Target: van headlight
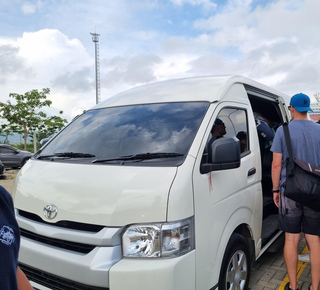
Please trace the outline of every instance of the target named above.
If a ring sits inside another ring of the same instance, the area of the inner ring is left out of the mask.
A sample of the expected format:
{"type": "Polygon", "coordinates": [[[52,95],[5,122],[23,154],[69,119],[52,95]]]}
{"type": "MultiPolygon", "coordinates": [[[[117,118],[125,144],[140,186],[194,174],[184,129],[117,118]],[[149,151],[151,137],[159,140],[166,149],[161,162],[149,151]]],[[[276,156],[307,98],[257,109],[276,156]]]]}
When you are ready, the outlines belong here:
{"type": "Polygon", "coordinates": [[[154,258],[164,257],[166,258],[180,256],[194,249],[195,248],[194,233],[194,218],[193,217],[179,221],[167,223],[147,224],[130,225],[124,233],[122,237],[123,255],[125,257],[154,258]]]}

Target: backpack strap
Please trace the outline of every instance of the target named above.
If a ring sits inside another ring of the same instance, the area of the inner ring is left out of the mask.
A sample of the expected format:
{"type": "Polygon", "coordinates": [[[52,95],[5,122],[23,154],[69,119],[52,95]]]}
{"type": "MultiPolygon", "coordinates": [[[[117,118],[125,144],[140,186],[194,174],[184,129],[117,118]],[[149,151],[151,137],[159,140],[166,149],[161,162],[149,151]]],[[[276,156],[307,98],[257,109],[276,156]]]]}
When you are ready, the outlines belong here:
{"type": "Polygon", "coordinates": [[[294,175],[294,163],[293,152],[292,147],[290,134],[287,121],[283,125],[283,129],[286,143],[288,151],[289,161],[289,167],[286,169],[289,170],[288,174],[290,175],[294,175]]]}

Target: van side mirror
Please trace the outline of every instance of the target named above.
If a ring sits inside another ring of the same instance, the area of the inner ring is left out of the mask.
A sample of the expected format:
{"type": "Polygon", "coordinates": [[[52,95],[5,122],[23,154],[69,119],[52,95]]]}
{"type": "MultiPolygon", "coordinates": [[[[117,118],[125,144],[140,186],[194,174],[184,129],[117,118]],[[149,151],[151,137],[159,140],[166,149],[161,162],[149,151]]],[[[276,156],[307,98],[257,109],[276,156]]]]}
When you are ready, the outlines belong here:
{"type": "Polygon", "coordinates": [[[208,150],[211,150],[212,154],[211,153],[212,159],[207,161],[210,163],[205,163],[201,165],[200,170],[202,174],[212,171],[231,169],[240,167],[240,141],[235,137],[230,138],[219,138],[213,142],[211,148],[208,148],[208,150]]]}

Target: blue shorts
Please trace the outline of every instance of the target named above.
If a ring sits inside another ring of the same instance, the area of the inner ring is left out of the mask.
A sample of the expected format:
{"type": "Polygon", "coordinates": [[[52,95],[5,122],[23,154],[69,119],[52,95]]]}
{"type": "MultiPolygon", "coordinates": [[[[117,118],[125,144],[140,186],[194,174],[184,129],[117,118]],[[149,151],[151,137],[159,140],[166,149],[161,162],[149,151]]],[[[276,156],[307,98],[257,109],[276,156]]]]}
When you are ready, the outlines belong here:
{"type": "Polygon", "coordinates": [[[303,232],[303,233],[307,234],[320,236],[320,212],[315,211],[292,200],[286,197],[281,193],[279,212],[279,226],[278,224],[279,229],[285,232],[294,234],[303,232]]]}

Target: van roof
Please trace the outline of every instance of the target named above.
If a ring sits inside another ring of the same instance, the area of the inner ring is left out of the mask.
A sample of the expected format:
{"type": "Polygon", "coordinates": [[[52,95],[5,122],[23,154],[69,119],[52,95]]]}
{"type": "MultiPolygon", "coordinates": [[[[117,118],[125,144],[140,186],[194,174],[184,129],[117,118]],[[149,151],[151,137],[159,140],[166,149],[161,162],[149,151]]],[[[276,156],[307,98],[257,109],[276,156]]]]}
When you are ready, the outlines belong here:
{"type": "Polygon", "coordinates": [[[232,84],[241,83],[248,87],[256,89],[269,95],[280,96],[286,100],[288,96],[262,84],[242,76],[232,75],[226,75],[222,76],[208,76],[179,79],[170,80],[148,84],[133,88],[120,93],[96,105],[92,109],[107,107],[111,107],[127,105],[155,103],[171,102],[194,101],[200,101],[215,102],[220,100],[225,92],[232,84]]]}

